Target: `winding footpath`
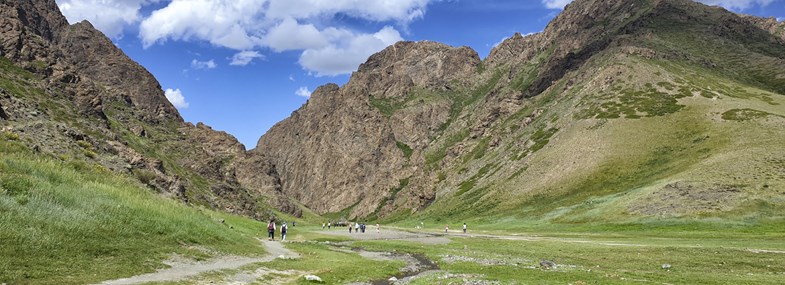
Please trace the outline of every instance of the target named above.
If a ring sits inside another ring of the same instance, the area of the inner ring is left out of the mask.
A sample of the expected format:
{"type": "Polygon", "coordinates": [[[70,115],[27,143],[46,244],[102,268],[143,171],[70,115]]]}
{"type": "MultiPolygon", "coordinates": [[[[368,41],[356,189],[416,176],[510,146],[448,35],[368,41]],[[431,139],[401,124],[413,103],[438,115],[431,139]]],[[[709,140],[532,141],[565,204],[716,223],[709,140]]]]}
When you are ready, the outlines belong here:
{"type": "Polygon", "coordinates": [[[99,284],[106,285],[115,285],[138,284],[153,282],[170,282],[183,280],[207,272],[239,268],[250,264],[268,262],[280,257],[289,258],[299,258],[298,254],[287,249],[278,241],[261,241],[267,250],[268,254],[263,257],[254,258],[234,256],[226,256],[203,262],[188,263],[178,262],[165,262],[170,268],[158,270],[158,272],[140,275],[127,278],[105,281],[99,284]]]}

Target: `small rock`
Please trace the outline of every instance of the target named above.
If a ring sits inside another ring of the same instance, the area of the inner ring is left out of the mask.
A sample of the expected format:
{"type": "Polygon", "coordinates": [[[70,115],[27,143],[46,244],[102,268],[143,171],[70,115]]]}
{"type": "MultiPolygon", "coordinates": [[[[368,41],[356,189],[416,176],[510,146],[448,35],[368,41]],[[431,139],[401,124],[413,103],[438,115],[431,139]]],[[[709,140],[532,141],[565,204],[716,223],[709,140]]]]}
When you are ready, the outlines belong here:
{"type": "Polygon", "coordinates": [[[286,256],[284,255],[279,255],[278,258],[281,259],[286,259],[286,256]]]}
{"type": "Polygon", "coordinates": [[[662,263],[661,268],[665,270],[670,270],[672,266],[671,265],[666,263],[667,264],[663,264],[662,263]]]}
{"type": "Polygon", "coordinates": [[[219,221],[222,225],[223,224],[225,223],[225,219],[219,219],[219,221]]]}
{"type": "Polygon", "coordinates": [[[387,280],[390,282],[395,282],[399,280],[395,277],[392,277],[387,280]]]}
{"type": "Polygon", "coordinates": [[[552,261],[548,260],[543,260],[538,264],[544,269],[552,269],[556,267],[556,263],[552,261]]]}
{"type": "Polygon", "coordinates": [[[314,275],[306,275],[304,278],[308,281],[312,281],[320,283],[324,281],[319,277],[314,275]]]}

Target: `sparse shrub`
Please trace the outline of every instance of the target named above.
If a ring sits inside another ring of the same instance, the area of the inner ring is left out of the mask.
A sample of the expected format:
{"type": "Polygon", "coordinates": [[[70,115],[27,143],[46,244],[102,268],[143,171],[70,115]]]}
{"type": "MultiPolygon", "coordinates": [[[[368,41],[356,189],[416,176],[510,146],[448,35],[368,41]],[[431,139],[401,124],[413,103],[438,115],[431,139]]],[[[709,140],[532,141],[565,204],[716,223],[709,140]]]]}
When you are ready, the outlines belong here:
{"type": "Polygon", "coordinates": [[[446,174],[442,172],[439,172],[437,175],[437,182],[442,182],[442,181],[446,180],[446,174]]]}
{"type": "Polygon", "coordinates": [[[18,141],[20,138],[18,134],[12,132],[6,131],[3,132],[3,137],[7,140],[14,141],[18,141]]]}
{"type": "Polygon", "coordinates": [[[413,149],[409,146],[406,144],[402,142],[396,141],[396,146],[403,152],[404,156],[408,159],[412,156],[413,152],[413,149]]]}
{"type": "Polygon", "coordinates": [[[782,117],[777,115],[762,111],[753,109],[732,109],[722,114],[722,119],[730,121],[745,121],[764,118],[769,116],[773,116],[782,117]]]}
{"type": "Polygon", "coordinates": [[[93,145],[92,144],[88,142],[83,140],[79,140],[78,142],[77,140],[77,145],[82,148],[85,149],[92,149],[93,147],[93,145]]]}
{"type": "Polygon", "coordinates": [[[149,185],[155,180],[156,176],[154,172],[144,169],[136,169],[132,171],[134,175],[138,180],[144,184],[149,185]]]}
{"type": "Polygon", "coordinates": [[[85,149],[84,151],[83,149],[83,153],[86,157],[91,158],[95,158],[97,155],[97,153],[91,150],[89,150],[85,149]]]}

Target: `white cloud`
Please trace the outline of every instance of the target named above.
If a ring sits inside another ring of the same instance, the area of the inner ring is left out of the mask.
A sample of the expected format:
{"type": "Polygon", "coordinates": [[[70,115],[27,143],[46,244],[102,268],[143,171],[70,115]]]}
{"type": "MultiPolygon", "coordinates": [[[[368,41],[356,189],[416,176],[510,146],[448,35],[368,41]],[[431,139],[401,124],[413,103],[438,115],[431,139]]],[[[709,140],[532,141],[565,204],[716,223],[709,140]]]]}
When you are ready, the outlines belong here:
{"type": "Polygon", "coordinates": [[[289,75],[288,79],[293,82],[297,81],[296,80],[293,75],[289,75]]]}
{"type": "Polygon", "coordinates": [[[699,0],[697,1],[709,5],[713,5],[720,6],[724,7],[728,9],[740,11],[741,10],[745,10],[754,6],[758,6],[764,7],[768,5],[775,0],[699,0]]]}
{"type": "Polygon", "coordinates": [[[194,69],[213,69],[217,67],[217,64],[212,59],[208,61],[199,61],[195,59],[191,61],[191,67],[194,69]]]}
{"type": "Polygon", "coordinates": [[[353,71],[371,55],[403,39],[399,32],[391,27],[387,26],[378,32],[373,34],[355,34],[345,31],[347,35],[336,43],[320,49],[308,49],[303,52],[299,61],[300,65],[308,71],[315,72],[317,76],[331,76],[349,73],[353,71]]]}
{"type": "MultiPolygon", "coordinates": [[[[379,33],[355,28],[347,28],[337,19],[346,18],[385,24],[398,25],[404,29],[411,22],[423,17],[429,4],[438,0],[218,0],[57,0],[60,7],[72,22],[87,18],[100,30],[113,37],[121,37],[125,27],[139,23],[139,36],[145,48],[170,41],[205,41],[215,46],[231,49],[240,52],[268,48],[276,52],[291,51],[303,51],[300,61],[305,69],[319,74],[330,75],[352,72],[369,54],[395,42],[379,33]],[[163,3],[162,7],[145,16],[140,14],[141,10],[155,3],[163,3]],[[320,56],[337,56],[342,60],[350,60],[343,64],[334,58],[316,58],[320,56]],[[368,43],[371,47],[360,47],[359,43],[368,43]]],[[[232,58],[233,64],[242,66],[250,53],[244,53],[232,58]]],[[[396,40],[401,40],[400,34],[392,28],[385,28],[389,35],[396,40]]]]}
{"type": "Polygon", "coordinates": [[[142,17],[139,12],[142,7],[154,3],[161,1],[159,0],[66,0],[57,0],[58,7],[71,24],[84,20],[88,20],[99,30],[111,38],[121,38],[125,27],[135,24],[140,21],[142,17]]]}
{"type": "Polygon", "coordinates": [[[295,95],[308,98],[311,96],[312,92],[306,87],[300,87],[295,93],[295,95]]]}
{"type": "Polygon", "coordinates": [[[176,108],[181,109],[186,109],[189,107],[189,103],[185,101],[185,99],[180,89],[171,89],[167,88],[165,91],[165,95],[166,97],[176,108]]]}
{"type": "Polygon", "coordinates": [[[231,62],[230,65],[235,66],[245,66],[249,64],[255,59],[259,58],[260,59],[265,59],[264,55],[263,55],[256,51],[242,51],[238,53],[237,53],[231,58],[231,62]]]}
{"type": "Polygon", "coordinates": [[[263,9],[266,0],[241,0],[237,1],[223,0],[173,0],[165,7],[155,11],[141,23],[139,35],[145,47],[168,40],[202,40],[207,41],[215,45],[238,50],[247,50],[253,48],[259,40],[258,36],[250,32],[258,29],[260,20],[259,16],[263,9]]]}
{"type": "Polygon", "coordinates": [[[365,0],[332,0],[328,1],[322,0],[270,0],[267,16],[272,19],[284,19],[290,17],[300,19],[312,18],[327,15],[345,14],[354,17],[375,21],[393,21],[408,22],[422,17],[425,13],[427,5],[435,0],[377,0],[373,1],[365,0]]]}
{"type": "Polygon", "coordinates": [[[214,45],[240,51],[267,48],[277,52],[290,51],[302,51],[299,63],[304,69],[319,75],[338,75],[352,72],[373,53],[402,39],[399,32],[390,26],[375,33],[370,33],[348,29],[325,20],[340,16],[375,22],[394,22],[403,26],[424,16],[428,4],[437,0],[328,0],[172,0],[167,6],[156,11],[141,23],[139,35],[146,47],[169,40],[186,41],[194,40],[210,42],[214,45]]]}
{"type": "Polygon", "coordinates": [[[562,9],[568,4],[573,1],[571,0],[542,0],[542,2],[545,6],[546,8],[551,9],[562,9]]]}
{"type": "Polygon", "coordinates": [[[327,39],[313,24],[300,25],[294,18],[286,18],[278,25],[270,29],[262,42],[267,46],[278,52],[292,50],[299,50],[326,47],[329,43],[327,39]]]}

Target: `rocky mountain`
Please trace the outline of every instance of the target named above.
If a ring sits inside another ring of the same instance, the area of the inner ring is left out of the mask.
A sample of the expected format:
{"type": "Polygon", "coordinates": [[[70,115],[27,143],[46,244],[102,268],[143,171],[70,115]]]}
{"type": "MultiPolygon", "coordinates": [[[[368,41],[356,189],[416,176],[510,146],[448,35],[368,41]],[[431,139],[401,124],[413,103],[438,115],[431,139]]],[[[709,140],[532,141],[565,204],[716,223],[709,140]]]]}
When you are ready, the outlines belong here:
{"type": "Polygon", "coordinates": [[[355,72],[345,86],[326,85],[317,90],[309,102],[263,136],[252,153],[265,156],[277,169],[283,193],[319,213],[347,212],[349,217],[394,219],[416,215],[422,217],[533,216],[550,221],[627,220],[656,216],[685,217],[696,215],[722,216],[754,209],[754,201],[783,207],[782,152],[773,148],[773,138],[784,139],[785,47],[783,23],[734,13],[686,0],[606,1],[578,0],[567,6],[541,33],[525,36],[517,34],[503,42],[482,60],[468,47],[455,48],[430,42],[401,42],[373,56],[355,72]],[[738,153],[740,146],[751,147],[761,152],[738,153]]]}
{"type": "Polygon", "coordinates": [[[2,78],[0,85],[2,116],[0,124],[4,132],[17,136],[38,151],[59,156],[63,161],[84,160],[112,170],[136,176],[140,182],[160,192],[193,204],[211,207],[251,216],[268,215],[269,203],[260,203],[263,197],[279,208],[294,211],[288,199],[281,199],[274,188],[244,188],[236,173],[260,172],[263,177],[269,167],[262,163],[242,163],[246,156],[245,148],[231,135],[213,130],[206,125],[185,123],[175,108],[170,104],[156,79],[144,68],[129,58],[107,38],[87,21],[70,25],[59,11],[55,1],[30,1],[2,0],[0,4],[0,52],[4,57],[2,78]]]}
{"type": "Polygon", "coordinates": [[[0,67],[0,125],[6,137],[22,140],[32,149],[58,157],[66,164],[82,161],[136,177],[139,182],[184,202],[256,217],[269,215],[276,210],[298,215],[305,209],[329,216],[372,219],[515,218],[538,223],[626,222],[655,217],[680,218],[762,219],[785,208],[785,152],[780,145],[785,136],[785,23],[735,13],[686,0],[575,0],[540,33],[526,36],[516,34],[499,45],[483,60],[472,49],[429,42],[400,42],[370,57],[344,86],[328,85],[318,88],[307,103],[264,135],[249,152],[230,135],[201,124],[186,123],[166,99],[158,82],[143,68],[132,61],[87,22],[68,25],[53,1],[0,0],[0,67]]]}

